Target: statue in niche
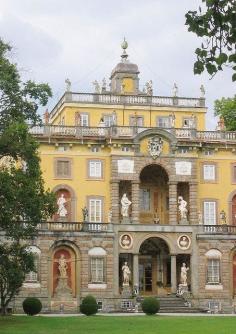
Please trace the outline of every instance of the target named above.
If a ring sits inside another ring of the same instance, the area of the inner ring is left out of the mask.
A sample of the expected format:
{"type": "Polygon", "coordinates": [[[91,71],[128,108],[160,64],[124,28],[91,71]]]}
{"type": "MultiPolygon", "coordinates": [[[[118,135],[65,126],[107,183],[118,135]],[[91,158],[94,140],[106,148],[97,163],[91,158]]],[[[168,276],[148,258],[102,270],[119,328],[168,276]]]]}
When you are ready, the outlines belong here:
{"type": "Polygon", "coordinates": [[[181,269],[180,279],[180,283],[185,286],[187,286],[187,273],[189,270],[188,266],[187,268],[186,265],[187,264],[183,263],[181,269]]]}
{"type": "Polygon", "coordinates": [[[57,201],[58,210],[57,213],[61,218],[65,218],[67,214],[68,213],[66,208],[65,207],[66,200],[64,196],[64,194],[61,194],[57,201]]]}
{"type": "Polygon", "coordinates": [[[71,92],[71,82],[68,78],[65,80],[66,86],[66,92],[71,92]]]}
{"type": "Polygon", "coordinates": [[[65,254],[61,254],[61,255],[58,261],[58,267],[60,275],[60,278],[66,278],[67,276],[67,270],[68,268],[66,259],[64,255],[65,254]]]}
{"type": "Polygon", "coordinates": [[[122,266],[123,278],[123,286],[129,286],[131,272],[128,266],[127,262],[124,262],[124,265],[122,266]]]}
{"type": "Polygon", "coordinates": [[[123,217],[128,217],[129,215],[128,213],[129,207],[132,203],[128,198],[126,194],[127,193],[124,193],[121,199],[121,213],[123,217]]]}
{"type": "Polygon", "coordinates": [[[92,83],[94,86],[95,93],[99,94],[100,92],[100,86],[97,80],[96,80],[93,82],[92,83]]]}
{"type": "Polygon", "coordinates": [[[186,207],[187,207],[187,201],[185,201],[181,195],[180,197],[179,195],[178,200],[179,207],[178,207],[181,219],[187,219],[187,213],[188,211],[186,207]]]}

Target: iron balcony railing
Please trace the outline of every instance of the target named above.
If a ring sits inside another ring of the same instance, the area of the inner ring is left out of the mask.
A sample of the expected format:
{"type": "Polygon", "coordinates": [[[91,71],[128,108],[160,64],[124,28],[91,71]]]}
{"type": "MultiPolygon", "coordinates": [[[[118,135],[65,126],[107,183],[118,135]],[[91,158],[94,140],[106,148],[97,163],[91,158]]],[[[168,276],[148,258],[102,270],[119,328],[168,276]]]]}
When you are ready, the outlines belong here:
{"type": "Polygon", "coordinates": [[[55,125],[44,125],[42,126],[34,126],[30,128],[30,133],[38,137],[71,137],[79,139],[88,137],[97,138],[133,138],[138,134],[144,131],[149,129],[164,130],[173,134],[176,138],[185,139],[196,140],[201,142],[206,141],[236,141],[236,132],[220,131],[197,131],[196,129],[184,128],[171,128],[149,127],[127,126],[96,127],[69,126],[55,125]]]}
{"type": "Polygon", "coordinates": [[[119,95],[113,94],[108,92],[103,94],[93,93],[82,93],[66,92],[61,98],[53,109],[50,115],[52,117],[54,116],[64,103],[72,103],[95,104],[99,104],[122,105],[136,105],[167,106],[199,108],[205,108],[205,98],[198,98],[176,97],[150,96],[146,95],[119,95]]]}

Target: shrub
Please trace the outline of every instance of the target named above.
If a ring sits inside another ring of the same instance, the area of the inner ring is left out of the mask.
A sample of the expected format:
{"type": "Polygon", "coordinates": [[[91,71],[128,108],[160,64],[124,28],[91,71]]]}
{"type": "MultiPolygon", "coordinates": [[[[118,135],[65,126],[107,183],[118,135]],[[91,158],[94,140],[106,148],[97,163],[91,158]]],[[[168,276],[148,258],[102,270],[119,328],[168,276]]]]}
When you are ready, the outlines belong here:
{"type": "Polygon", "coordinates": [[[144,299],[141,304],[142,310],[142,311],[148,315],[152,315],[157,313],[159,311],[160,307],[160,301],[153,297],[148,297],[144,299]]]}
{"type": "Polygon", "coordinates": [[[22,305],[23,307],[24,312],[28,315],[30,315],[32,316],[37,314],[40,313],[41,309],[42,309],[42,305],[41,301],[37,298],[33,297],[29,297],[24,300],[22,305]]]}
{"type": "Polygon", "coordinates": [[[91,295],[87,295],[82,301],[81,306],[80,304],[80,309],[81,313],[82,313],[88,316],[96,314],[98,310],[98,305],[95,298],[91,295]]]}

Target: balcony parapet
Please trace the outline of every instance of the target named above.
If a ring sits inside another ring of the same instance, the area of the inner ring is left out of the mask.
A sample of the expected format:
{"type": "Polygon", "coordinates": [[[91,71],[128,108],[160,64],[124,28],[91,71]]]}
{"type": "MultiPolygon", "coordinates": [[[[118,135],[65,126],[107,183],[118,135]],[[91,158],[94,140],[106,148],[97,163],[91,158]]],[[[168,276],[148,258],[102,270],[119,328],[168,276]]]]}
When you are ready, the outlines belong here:
{"type": "Polygon", "coordinates": [[[224,224],[225,225],[203,225],[199,226],[199,233],[210,234],[236,234],[236,226],[232,225],[228,225],[224,224]]]}
{"type": "Polygon", "coordinates": [[[150,96],[144,95],[117,95],[109,93],[104,94],[92,93],[82,93],[66,92],[61,98],[53,109],[50,115],[51,119],[54,116],[64,103],[73,103],[96,104],[124,105],[134,105],[163,106],[180,107],[205,108],[205,98],[198,98],[176,97],[150,96]]]}
{"type": "Polygon", "coordinates": [[[148,127],[126,126],[97,127],[68,126],[53,125],[45,125],[41,126],[36,126],[30,127],[30,133],[35,136],[40,138],[45,137],[45,138],[58,137],[71,137],[76,139],[91,138],[107,139],[124,138],[128,138],[132,139],[138,134],[144,131],[149,129],[164,130],[171,133],[178,139],[185,139],[198,141],[200,142],[205,141],[214,142],[218,142],[222,140],[227,141],[236,141],[236,132],[218,131],[198,131],[194,129],[186,128],[170,128],[148,127]]]}
{"type": "Polygon", "coordinates": [[[73,222],[43,222],[37,226],[38,231],[45,231],[66,232],[64,231],[73,232],[86,232],[93,233],[108,232],[112,232],[113,228],[111,224],[103,223],[93,223],[73,222]]]}

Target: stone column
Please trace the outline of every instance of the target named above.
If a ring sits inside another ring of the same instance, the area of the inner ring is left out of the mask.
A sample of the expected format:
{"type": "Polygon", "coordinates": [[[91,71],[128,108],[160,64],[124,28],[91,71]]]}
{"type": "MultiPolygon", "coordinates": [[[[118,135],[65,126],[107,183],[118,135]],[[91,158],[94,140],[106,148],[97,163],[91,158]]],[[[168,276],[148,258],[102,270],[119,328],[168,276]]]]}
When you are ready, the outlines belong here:
{"type": "Polygon", "coordinates": [[[169,184],[169,224],[172,225],[176,225],[178,224],[177,217],[178,204],[177,203],[177,182],[173,181],[170,181],[169,184]]]}
{"type": "Polygon", "coordinates": [[[141,183],[137,180],[133,181],[132,182],[132,197],[131,202],[132,200],[132,216],[131,214],[132,219],[132,223],[137,224],[139,221],[139,183],[141,183]]]}
{"type": "Polygon", "coordinates": [[[138,288],[139,286],[139,254],[133,254],[133,287],[137,286],[138,288]]]}
{"type": "Polygon", "coordinates": [[[114,240],[113,249],[113,292],[115,296],[118,296],[119,294],[119,248],[118,235],[117,232],[114,240]]]}
{"type": "Polygon", "coordinates": [[[119,220],[120,212],[120,207],[119,190],[119,181],[115,180],[116,181],[111,181],[111,201],[112,219],[112,223],[114,223],[116,224],[120,222],[119,220]]]}
{"type": "Polygon", "coordinates": [[[197,182],[190,182],[189,185],[189,204],[188,202],[189,210],[189,223],[193,225],[194,224],[198,224],[198,220],[197,203],[197,182]]]}
{"type": "Polygon", "coordinates": [[[172,293],[176,293],[177,289],[176,271],[176,254],[171,254],[171,291],[172,293]]]}

